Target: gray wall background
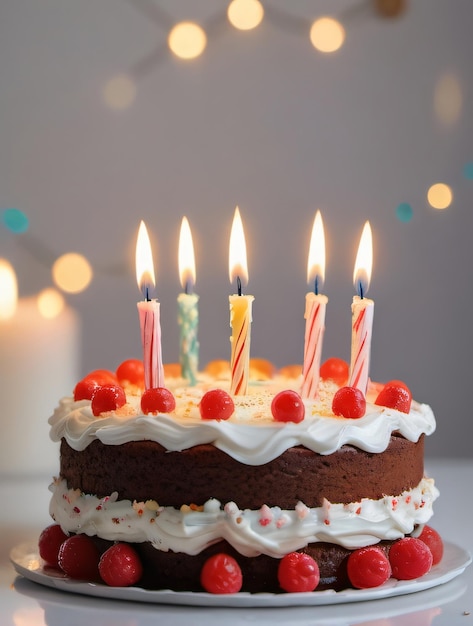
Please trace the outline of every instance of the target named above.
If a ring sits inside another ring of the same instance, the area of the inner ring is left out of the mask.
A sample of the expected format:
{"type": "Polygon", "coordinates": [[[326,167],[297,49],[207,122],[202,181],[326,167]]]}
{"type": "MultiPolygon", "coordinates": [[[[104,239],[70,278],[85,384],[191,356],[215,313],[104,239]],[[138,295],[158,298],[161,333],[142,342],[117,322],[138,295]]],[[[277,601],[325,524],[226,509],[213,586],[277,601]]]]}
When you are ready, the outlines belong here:
{"type": "MultiPolygon", "coordinates": [[[[0,6],[0,208],[17,207],[30,217],[30,235],[45,249],[37,255],[25,247],[23,236],[0,232],[0,254],[15,263],[22,295],[35,292],[51,283],[49,258],[73,250],[88,256],[95,270],[94,282],[84,293],[66,297],[82,319],[82,371],[115,366],[125,358],[141,355],[136,301],[140,298],[134,275],[134,249],[139,220],[144,218],[152,235],[162,318],[164,360],[178,360],[177,295],[180,290],[177,266],[178,235],[182,215],[190,219],[196,251],[202,365],[213,358],[230,358],[228,294],[234,291],[228,280],[228,242],[234,207],[240,205],[247,238],[250,280],[247,292],[255,295],[251,355],[269,358],[278,366],[302,360],[307,252],[315,209],[323,211],[327,241],[326,293],[329,297],[323,359],[336,355],[349,360],[353,264],[363,223],[370,219],[374,237],[374,271],[369,294],[376,302],[370,375],[377,380],[401,378],[409,384],[415,397],[432,405],[438,421],[438,431],[428,442],[428,455],[471,455],[473,354],[471,296],[473,182],[463,175],[464,164],[473,161],[471,60],[473,4],[468,0],[413,0],[400,19],[382,19],[366,8],[348,19],[346,45],[334,56],[317,53],[305,35],[266,18],[258,29],[244,34],[223,23],[211,36],[202,58],[186,63],[163,51],[167,31],[127,0],[4,0],[0,6]],[[105,106],[101,93],[107,80],[137,65],[141,68],[134,105],[119,112],[105,106]],[[458,78],[463,98],[462,112],[454,123],[443,124],[434,113],[434,94],[439,78],[448,71],[458,78]],[[446,182],[453,188],[454,204],[443,212],[428,206],[425,191],[435,182],[446,182]],[[395,217],[398,203],[409,202],[414,209],[413,220],[403,224],[395,217]],[[141,63],[157,49],[156,62],[141,63]]],[[[193,19],[201,22],[225,12],[225,1],[154,0],[176,20],[193,19]]],[[[272,2],[268,3],[309,21],[324,13],[338,14],[358,4],[349,0],[272,2]]]]}

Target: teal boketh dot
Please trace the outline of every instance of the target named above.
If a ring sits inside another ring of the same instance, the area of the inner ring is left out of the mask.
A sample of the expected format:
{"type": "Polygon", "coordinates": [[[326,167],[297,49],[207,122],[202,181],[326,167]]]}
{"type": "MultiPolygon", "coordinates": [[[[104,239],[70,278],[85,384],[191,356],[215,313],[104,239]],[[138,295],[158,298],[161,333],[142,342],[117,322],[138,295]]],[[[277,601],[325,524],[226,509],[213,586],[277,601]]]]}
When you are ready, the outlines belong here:
{"type": "Polygon", "coordinates": [[[466,179],[473,180],[473,161],[465,164],[463,172],[466,179]]]}
{"type": "Polygon", "coordinates": [[[396,209],[396,216],[399,221],[406,223],[412,219],[413,215],[413,211],[412,206],[408,203],[403,202],[398,205],[396,209]]]}
{"type": "Polygon", "coordinates": [[[14,233],[22,233],[26,231],[29,226],[29,222],[28,218],[25,213],[17,209],[12,208],[10,209],[6,209],[2,211],[2,222],[7,229],[14,233]]]}

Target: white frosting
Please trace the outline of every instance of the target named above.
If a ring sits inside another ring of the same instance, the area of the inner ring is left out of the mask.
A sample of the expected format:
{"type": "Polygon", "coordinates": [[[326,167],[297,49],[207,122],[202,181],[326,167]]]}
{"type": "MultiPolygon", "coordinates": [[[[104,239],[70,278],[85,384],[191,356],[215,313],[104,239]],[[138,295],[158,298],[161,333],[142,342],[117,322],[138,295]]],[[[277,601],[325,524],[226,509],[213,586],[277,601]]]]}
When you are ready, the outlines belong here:
{"type": "Polygon", "coordinates": [[[65,532],[79,532],[113,541],[151,542],[155,548],[164,551],[182,552],[194,555],[222,539],[227,540],[237,551],[246,556],[268,555],[277,558],[315,542],[330,542],[352,549],[374,544],[382,540],[395,540],[413,532],[416,526],[425,524],[432,516],[432,504],[439,494],[432,479],[424,478],[417,487],[398,496],[386,496],[379,500],[364,499],[347,505],[325,502],[323,507],[310,509],[300,502],[293,511],[264,506],[259,511],[241,510],[232,501],[223,507],[217,500],[208,500],[201,510],[192,510],[187,506],[177,510],[171,507],[161,507],[154,501],[139,503],[117,499],[116,493],[102,499],[67,488],[66,480],[57,480],[50,488],[53,494],[50,505],[50,514],[65,532]]]}
{"type": "Polygon", "coordinates": [[[225,381],[202,382],[194,387],[182,387],[175,381],[174,387],[166,381],[176,397],[176,410],[169,414],[143,415],[140,408],[140,396],[127,393],[127,404],[121,410],[98,417],[93,416],[90,401],[83,400],[76,402],[71,398],[63,398],[49,421],[52,440],[58,441],[64,438],[71,447],[79,451],[84,450],[95,438],[107,445],[118,445],[130,441],[151,440],[159,443],[169,451],[180,451],[196,445],[210,443],[240,462],[251,465],[260,465],[275,459],[290,447],[301,445],[317,453],[326,455],[334,453],[347,443],[369,452],[380,453],[387,448],[392,432],[397,431],[409,441],[417,441],[422,433],[429,435],[435,430],[435,418],[429,406],[413,401],[409,414],[373,404],[380,385],[373,384],[367,396],[366,414],[361,419],[348,419],[334,416],[331,409],[332,398],[337,386],[321,381],[318,400],[304,400],[306,410],[305,419],[297,424],[276,422],[272,417],[270,407],[274,394],[283,389],[300,390],[300,381],[279,380],[252,384],[247,396],[234,396],[235,412],[229,420],[201,420],[198,403],[205,391],[217,387],[229,390],[225,381]]]}

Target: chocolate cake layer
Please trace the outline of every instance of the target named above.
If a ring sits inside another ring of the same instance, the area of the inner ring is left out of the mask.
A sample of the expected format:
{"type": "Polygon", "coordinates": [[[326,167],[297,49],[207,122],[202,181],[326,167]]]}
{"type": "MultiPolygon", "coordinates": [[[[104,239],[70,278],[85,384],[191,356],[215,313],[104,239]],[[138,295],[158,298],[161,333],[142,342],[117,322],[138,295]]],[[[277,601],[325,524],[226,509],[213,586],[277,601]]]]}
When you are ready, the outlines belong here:
{"type": "Polygon", "coordinates": [[[242,464],[211,445],[200,445],[181,452],[168,452],[160,444],[149,441],[131,442],[116,446],[106,445],[95,439],[84,451],[75,451],[63,439],[61,443],[60,474],[68,482],[68,487],[102,497],[118,491],[118,498],[134,501],[156,500],[160,505],[179,508],[184,504],[203,504],[210,498],[217,498],[223,504],[233,500],[242,509],[258,509],[264,504],[292,510],[299,500],[311,508],[321,506],[324,498],[333,503],[347,503],[359,501],[363,498],[379,499],[386,495],[397,495],[418,485],[424,474],[424,435],[415,443],[393,434],[387,449],[381,453],[369,453],[347,444],[331,455],[320,455],[300,446],[289,449],[273,461],[259,466],[253,466],[242,464]]]}

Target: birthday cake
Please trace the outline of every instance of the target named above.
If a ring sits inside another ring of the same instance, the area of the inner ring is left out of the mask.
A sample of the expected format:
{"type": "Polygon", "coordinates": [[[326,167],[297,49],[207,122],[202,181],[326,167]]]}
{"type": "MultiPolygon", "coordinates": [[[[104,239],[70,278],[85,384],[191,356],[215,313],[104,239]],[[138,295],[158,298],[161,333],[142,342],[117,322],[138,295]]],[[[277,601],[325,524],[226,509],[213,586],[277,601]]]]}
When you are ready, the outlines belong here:
{"type": "Polygon", "coordinates": [[[428,525],[438,493],[432,479],[424,475],[424,439],[436,429],[431,407],[411,400],[409,388],[397,380],[384,385],[370,382],[365,398],[352,398],[338,359],[323,364],[316,399],[300,398],[301,374],[288,369],[275,372],[270,363],[255,360],[246,395],[231,396],[226,369],[213,362],[193,386],[167,370],[165,390],[146,390],[129,360],[114,373],[93,372],[77,384],[73,397],[63,398],[49,421],[52,440],[61,442],[60,471],[51,488],[50,514],[55,522],[40,538],[40,553],[47,562],[61,566],[70,576],[100,578],[110,585],[133,584],[147,588],[215,592],[282,592],[376,586],[392,575],[400,578],[419,577],[440,559],[440,539],[428,525]],[[91,545],[92,574],[85,575],[71,566],[73,550],[66,545],[79,539],[91,545]],[[403,571],[406,553],[411,555],[409,574],[403,571]],[[129,578],[116,574],[117,570],[133,571],[129,578]],[[363,573],[377,571],[373,579],[363,573]]]}

